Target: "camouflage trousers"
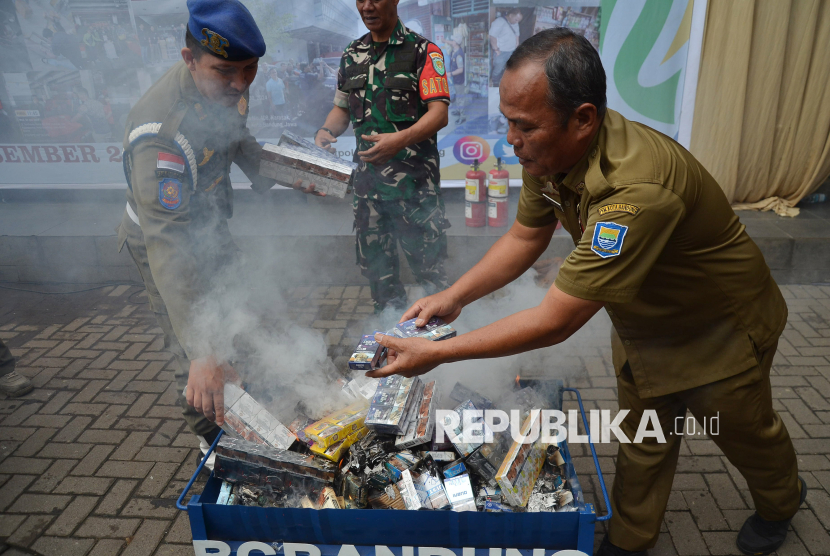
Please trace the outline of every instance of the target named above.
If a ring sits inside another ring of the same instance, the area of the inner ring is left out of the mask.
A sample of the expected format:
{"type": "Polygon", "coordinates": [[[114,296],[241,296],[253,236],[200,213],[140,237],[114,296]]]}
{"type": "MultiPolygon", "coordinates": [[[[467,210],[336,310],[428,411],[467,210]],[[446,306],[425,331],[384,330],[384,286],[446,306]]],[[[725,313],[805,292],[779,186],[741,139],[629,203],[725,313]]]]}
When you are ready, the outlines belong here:
{"type": "Polygon", "coordinates": [[[370,283],[370,288],[376,311],[382,311],[388,304],[398,309],[406,307],[406,293],[400,278],[400,267],[397,247],[398,241],[417,282],[431,294],[449,287],[443,264],[447,256],[447,238],[445,230],[450,225],[445,216],[443,200],[440,195],[425,195],[414,199],[382,201],[354,196],[357,264],[370,283]]]}

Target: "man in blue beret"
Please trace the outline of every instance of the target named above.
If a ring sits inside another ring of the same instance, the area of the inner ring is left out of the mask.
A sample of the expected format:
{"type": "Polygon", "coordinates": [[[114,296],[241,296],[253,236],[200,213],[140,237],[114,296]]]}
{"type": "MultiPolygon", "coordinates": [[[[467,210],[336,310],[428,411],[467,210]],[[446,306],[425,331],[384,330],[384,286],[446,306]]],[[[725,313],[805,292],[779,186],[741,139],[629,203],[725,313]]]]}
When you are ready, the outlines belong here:
{"type": "Polygon", "coordinates": [[[126,209],[118,230],[119,251],[126,244],[146,286],[150,307],[164,333],[165,347],[175,355],[177,365],[175,375],[185,420],[193,432],[201,438],[203,449],[213,441],[223,420],[223,390],[226,374],[235,372],[217,352],[198,310],[223,270],[238,264],[238,251],[229,232],[227,220],[232,214],[231,163],[236,163],[251,180],[253,189],[263,193],[276,183],[258,175],[261,147],[247,129],[249,88],[256,75],[259,59],[266,52],[265,42],[250,12],[237,0],[188,0],[189,18],[181,60],[166,72],[131,109],[124,137],[124,167],[128,185],[126,209]]]}

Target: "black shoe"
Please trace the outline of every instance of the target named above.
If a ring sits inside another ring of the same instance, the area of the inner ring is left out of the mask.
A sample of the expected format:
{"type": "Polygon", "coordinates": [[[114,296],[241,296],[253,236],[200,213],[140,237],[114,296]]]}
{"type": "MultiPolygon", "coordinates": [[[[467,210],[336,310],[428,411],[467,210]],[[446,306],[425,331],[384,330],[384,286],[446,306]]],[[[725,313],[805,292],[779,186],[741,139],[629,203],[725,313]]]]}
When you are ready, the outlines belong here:
{"type": "Polygon", "coordinates": [[[596,552],[594,556],[647,556],[646,551],[630,551],[617,547],[610,542],[607,535],[605,535],[598,550],[596,552]]]}
{"type": "MultiPolygon", "coordinates": [[[[741,553],[752,556],[757,556],[769,554],[777,550],[785,541],[790,523],[792,518],[778,521],[769,521],[761,518],[756,511],[744,523],[737,537],[736,544],[741,553]]],[[[801,487],[801,494],[799,507],[804,503],[807,492],[807,487],[803,479],[799,476],[801,487]]]]}

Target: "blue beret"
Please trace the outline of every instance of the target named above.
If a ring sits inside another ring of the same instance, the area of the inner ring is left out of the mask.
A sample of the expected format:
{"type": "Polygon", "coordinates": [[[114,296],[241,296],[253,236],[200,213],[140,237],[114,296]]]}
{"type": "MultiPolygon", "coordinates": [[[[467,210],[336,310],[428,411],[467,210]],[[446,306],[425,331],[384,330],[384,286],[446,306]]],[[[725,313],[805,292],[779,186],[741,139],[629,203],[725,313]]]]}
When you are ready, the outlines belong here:
{"type": "Polygon", "coordinates": [[[201,42],[202,46],[217,56],[232,61],[236,61],[262,57],[267,49],[260,31],[248,9],[238,0],[186,0],[189,13],[188,29],[195,39],[201,42]]]}

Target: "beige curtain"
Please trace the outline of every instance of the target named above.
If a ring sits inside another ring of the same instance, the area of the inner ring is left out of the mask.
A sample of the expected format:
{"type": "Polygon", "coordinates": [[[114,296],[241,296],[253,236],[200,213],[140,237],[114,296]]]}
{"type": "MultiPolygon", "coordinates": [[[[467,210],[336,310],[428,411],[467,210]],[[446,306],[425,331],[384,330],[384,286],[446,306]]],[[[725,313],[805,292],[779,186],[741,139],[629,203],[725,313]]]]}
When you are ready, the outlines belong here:
{"type": "Polygon", "coordinates": [[[773,210],[781,215],[795,216],[799,210],[791,207],[830,177],[830,0],[709,0],[692,130],[691,151],[715,177],[736,209],[773,210]]]}

